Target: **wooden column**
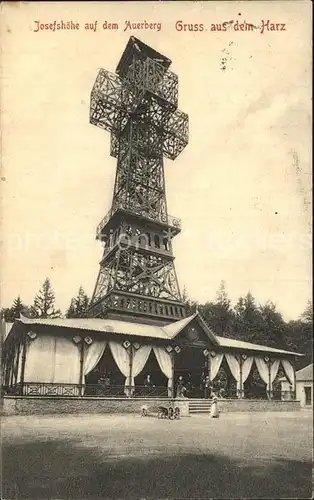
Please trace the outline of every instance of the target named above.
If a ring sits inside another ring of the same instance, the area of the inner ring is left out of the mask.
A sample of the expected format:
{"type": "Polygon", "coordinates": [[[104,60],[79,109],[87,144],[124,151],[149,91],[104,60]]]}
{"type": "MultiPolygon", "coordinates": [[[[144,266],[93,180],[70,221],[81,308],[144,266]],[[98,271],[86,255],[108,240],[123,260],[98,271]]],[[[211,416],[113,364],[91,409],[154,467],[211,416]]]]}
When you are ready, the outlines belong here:
{"type": "Polygon", "coordinates": [[[207,370],[210,381],[211,382],[212,382],[211,373],[211,357],[210,352],[208,352],[207,359],[207,370]]]}
{"type": "Polygon", "coordinates": [[[14,344],[11,348],[10,363],[10,371],[9,382],[9,386],[11,386],[13,385],[14,371],[15,353],[14,344]]]}
{"type": "Polygon", "coordinates": [[[269,384],[268,397],[271,401],[272,397],[272,390],[271,373],[271,364],[272,364],[270,359],[269,358],[267,365],[268,363],[268,376],[269,384]]]}
{"type": "Polygon", "coordinates": [[[80,343],[80,365],[79,384],[79,395],[82,396],[83,396],[83,383],[84,371],[84,367],[85,347],[85,343],[83,338],[80,343]]]}
{"type": "Polygon", "coordinates": [[[18,376],[18,372],[20,360],[20,354],[21,346],[21,342],[19,342],[17,349],[17,354],[14,366],[14,376],[15,382],[14,380],[15,386],[18,382],[17,378],[18,376]]]}
{"type": "Polygon", "coordinates": [[[133,350],[133,346],[131,345],[128,350],[129,358],[129,392],[128,397],[132,397],[132,382],[133,364],[133,357],[134,353],[133,350]]]}
{"type": "Polygon", "coordinates": [[[171,394],[171,398],[174,398],[175,396],[175,355],[173,350],[170,354],[172,363],[172,379],[171,394]]]}
{"type": "Polygon", "coordinates": [[[21,394],[23,394],[23,389],[25,374],[26,357],[27,349],[27,335],[25,332],[23,339],[23,349],[22,353],[21,370],[20,385],[21,383],[21,394]]]}
{"type": "Polygon", "coordinates": [[[240,354],[238,358],[239,364],[240,374],[239,387],[239,391],[238,398],[243,399],[244,395],[243,378],[243,374],[242,370],[243,366],[243,360],[241,355],[240,354]]]}
{"type": "MultiPolygon", "coordinates": [[[[294,385],[293,396],[292,396],[295,401],[296,399],[296,373],[295,366],[294,362],[293,364],[291,363],[293,367],[294,377],[294,385]]],[[[312,397],[313,395],[313,383],[312,385],[312,397]]],[[[313,401],[313,398],[312,399],[313,401]]]]}

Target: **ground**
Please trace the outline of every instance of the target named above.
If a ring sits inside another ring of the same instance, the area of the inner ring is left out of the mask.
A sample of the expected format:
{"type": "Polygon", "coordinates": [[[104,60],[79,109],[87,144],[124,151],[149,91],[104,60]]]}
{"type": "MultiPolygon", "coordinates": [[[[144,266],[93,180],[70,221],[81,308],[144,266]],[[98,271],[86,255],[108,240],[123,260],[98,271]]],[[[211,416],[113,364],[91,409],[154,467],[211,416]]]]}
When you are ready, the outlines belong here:
{"type": "Polygon", "coordinates": [[[138,415],[96,415],[34,416],[6,417],[2,419],[3,483],[2,500],[24,499],[73,499],[77,500],[106,499],[192,499],[265,498],[311,498],[312,442],[312,416],[310,412],[301,411],[294,413],[235,413],[221,414],[219,419],[210,419],[207,415],[193,416],[176,421],[159,420],[154,417],[142,417],[138,415]]]}

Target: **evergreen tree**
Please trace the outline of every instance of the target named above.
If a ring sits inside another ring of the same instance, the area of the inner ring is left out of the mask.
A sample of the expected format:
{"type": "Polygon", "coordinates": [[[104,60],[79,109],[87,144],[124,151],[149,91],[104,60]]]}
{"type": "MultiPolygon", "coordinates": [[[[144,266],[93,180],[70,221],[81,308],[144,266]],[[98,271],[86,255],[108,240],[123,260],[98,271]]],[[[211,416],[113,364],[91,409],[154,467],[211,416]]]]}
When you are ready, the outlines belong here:
{"type": "Polygon", "coordinates": [[[36,296],[35,295],[34,302],[32,309],[33,317],[50,318],[55,318],[61,316],[61,311],[55,309],[55,295],[50,282],[49,278],[46,278],[41,288],[36,296]]]}
{"type": "Polygon", "coordinates": [[[234,322],[234,313],[231,307],[231,302],[228,296],[226,289],[225,281],[221,281],[221,283],[217,291],[216,296],[216,300],[212,307],[212,311],[214,318],[215,326],[215,330],[218,335],[224,336],[228,336],[232,335],[233,326],[234,322]]]}
{"type": "Polygon", "coordinates": [[[244,340],[245,336],[245,325],[244,316],[245,308],[244,297],[240,296],[234,308],[234,329],[233,334],[234,338],[241,340],[244,340]]]}
{"type": "Polygon", "coordinates": [[[262,320],[260,312],[256,304],[256,302],[251,292],[248,292],[244,298],[240,298],[236,306],[236,330],[239,338],[245,341],[255,343],[263,343],[263,337],[261,333],[262,327],[262,320]]]}
{"type": "Polygon", "coordinates": [[[302,322],[311,325],[313,325],[313,305],[311,300],[309,300],[305,309],[300,318],[302,322]]]}
{"type": "Polygon", "coordinates": [[[89,303],[89,299],[87,295],[84,291],[82,287],[80,287],[78,293],[77,297],[71,299],[70,305],[68,309],[66,314],[67,318],[82,317],[84,317],[89,303]]]}
{"type": "Polygon", "coordinates": [[[286,326],[282,317],[280,313],[276,309],[275,303],[269,301],[264,305],[259,308],[261,316],[261,339],[264,344],[280,348],[284,348],[285,344],[284,342],[285,330],[286,326]]]}
{"type": "Polygon", "coordinates": [[[6,308],[2,309],[1,314],[3,318],[6,322],[14,322],[15,319],[19,318],[21,313],[26,313],[28,308],[27,307],[22,301],[19,295],[18,295],[16,299],[14,300],[12,305],[10,308],[6,308]]]}
{"type": "Polygon", "coordinates": [[[216,299],[215,304],[221,306],[224,310],[229,311],[231,302],[228,296],[226,289],[226,285],[224,280],[222,280],[218,289],[216,293],[216,299]]]}
{"type": "Polygon", "coordinates": [[[308,301],[306,308],[298,320],[294,321],[289,321],[285,329],[285,348],[289,350],[299,352],[305,355],[303,358],[296,358],[296,368],[300,369],[313,362],[313,329],[312,306],[311,301],[308,301]]]}
{"type": "Polygon", "coordinates": [[[213,330],[215,334],[227,337],[232,335],[234,319],[234,313],[231,307],[231,302],[228,297],[224,281],[222,281],[218,290],[216,294],[216,298],[215,302],[207,302],[203,305],[199,305],[198,308],[202,316],[208,325],[213,330]]]}
{"type": "Polygon", "coordinates": [[[189,297],[185,286],[184,285],[182,296],[182,302],[184,303],[187,317],[188,316],[193,314],[196,312],[198,305],[198,303],[194,301],[192,301],[189,297]]]}

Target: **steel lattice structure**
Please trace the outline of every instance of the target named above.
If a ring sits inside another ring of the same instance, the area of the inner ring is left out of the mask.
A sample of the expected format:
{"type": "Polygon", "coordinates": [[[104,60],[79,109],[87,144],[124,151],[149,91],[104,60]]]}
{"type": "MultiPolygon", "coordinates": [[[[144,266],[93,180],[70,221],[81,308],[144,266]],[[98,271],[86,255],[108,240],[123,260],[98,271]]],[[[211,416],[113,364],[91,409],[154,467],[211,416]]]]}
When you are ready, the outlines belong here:
{"type": "Polygon", "coordinates": [[[174,266],[172,248],[172,238],[180,232],[180,220],[168,215],[165,188],[163,156],[174,160],[188,144],[188,116],[178,109],[178,76],[169,70],[170,60],[132,36],[125,49],[114,74],[100,69],[91,93],[90,116],[91,123],[111,133],[110,155],[117,158],[117,168],[111,209],[97,227],[97,238],[104,242],[104,251],[96,284],[90,307],[90,315],[102,317],[114,314],[153,318],[166,321],[179,319],[185,316],[174,266]]]}

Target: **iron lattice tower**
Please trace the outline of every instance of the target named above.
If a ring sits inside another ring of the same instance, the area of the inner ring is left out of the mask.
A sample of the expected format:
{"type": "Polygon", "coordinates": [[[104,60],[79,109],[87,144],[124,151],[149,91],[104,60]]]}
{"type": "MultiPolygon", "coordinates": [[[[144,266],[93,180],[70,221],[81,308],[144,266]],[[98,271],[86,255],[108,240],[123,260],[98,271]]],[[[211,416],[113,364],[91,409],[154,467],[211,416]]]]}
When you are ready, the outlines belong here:
{"type": "Polygon", "coordinates": [[[171,63],[169,59],[135,38],[131,36],[114,74],[100,69],[91,93],[90,123],[111,132],[110,155],[118,159],[111,210],[98,225],[96,238],[104,242],[104,250],[99,272],[89,310],[90,315],[100,317],[124,317],[156,320],[166,322],[177,320],[185,316],[185,309],[181,297],[174,265],[174,258],[172,250],[172,238],[180,232],[180,220],[167,214],[163,156],[173,160],[179,155],[188,143],[188,116],[178,109],[178,77],[168,69],[171,63]]]}

